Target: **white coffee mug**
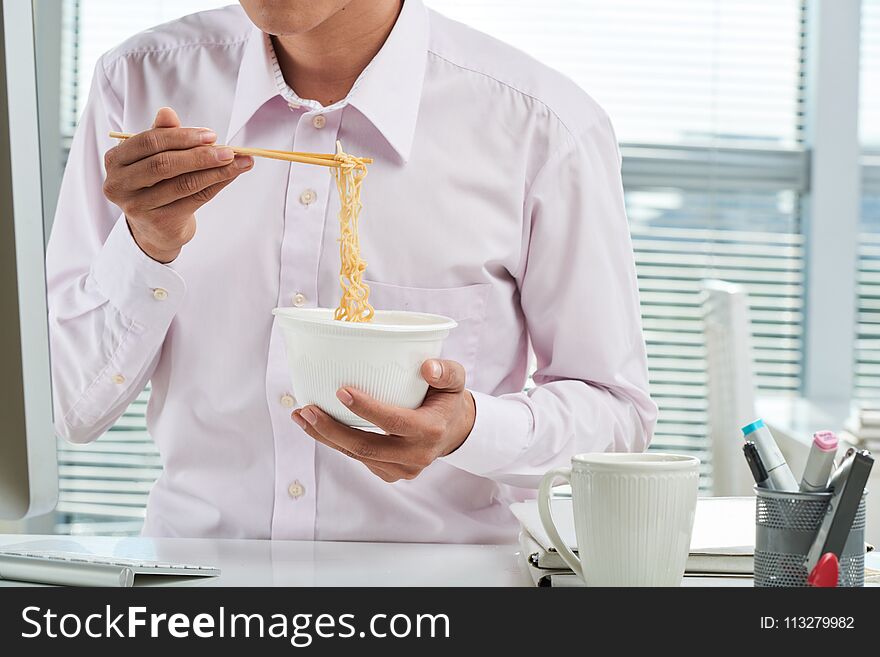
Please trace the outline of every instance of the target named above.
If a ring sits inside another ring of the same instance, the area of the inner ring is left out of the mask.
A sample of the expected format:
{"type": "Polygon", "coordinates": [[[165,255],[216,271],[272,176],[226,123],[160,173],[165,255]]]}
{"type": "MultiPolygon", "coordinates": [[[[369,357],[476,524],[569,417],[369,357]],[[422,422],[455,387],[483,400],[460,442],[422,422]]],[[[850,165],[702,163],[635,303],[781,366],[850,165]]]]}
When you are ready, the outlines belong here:
{"type": "Polygon", "coordinates": [[[570,467],[558,468],[545,473],[538,496],[540,518],[552,544],[564,560],[588,586],[680,586],[688,555],[698,493],[700,459],[690,456],[650,453],[590,453],[573,456],[570,467]],[[571,483],[575,530],[579,559],[562,540],[553,521],[550,506],[550,488],[558,478],[571,483]]]}

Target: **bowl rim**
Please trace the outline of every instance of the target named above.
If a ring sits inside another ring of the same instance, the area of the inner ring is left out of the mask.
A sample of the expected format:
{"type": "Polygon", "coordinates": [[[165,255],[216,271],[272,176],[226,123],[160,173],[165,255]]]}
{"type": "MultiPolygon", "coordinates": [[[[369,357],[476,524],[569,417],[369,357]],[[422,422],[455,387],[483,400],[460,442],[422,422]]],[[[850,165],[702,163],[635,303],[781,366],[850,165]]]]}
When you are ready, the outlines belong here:
{"type": "Polygon", "coordinates": [[[354,331],[378,333],[411,333],[434,332],[444,330],[450,330],[458,326],[458,322],[451,318],[437,314],[398,310],[376,310],[376,315],[380,316],[386,313],[397,313],[415,316],[432,321],[434,323],[408,325],[400,324],[377,324],[370,322],[343,322],[334,319],[332,315],[334,309],[323,308],[277,307],[272,310],[272,314],[280,318],[311,324],[344,328],[354,331]],[[330,315],[326,316],[329,311],[330,315]]]}

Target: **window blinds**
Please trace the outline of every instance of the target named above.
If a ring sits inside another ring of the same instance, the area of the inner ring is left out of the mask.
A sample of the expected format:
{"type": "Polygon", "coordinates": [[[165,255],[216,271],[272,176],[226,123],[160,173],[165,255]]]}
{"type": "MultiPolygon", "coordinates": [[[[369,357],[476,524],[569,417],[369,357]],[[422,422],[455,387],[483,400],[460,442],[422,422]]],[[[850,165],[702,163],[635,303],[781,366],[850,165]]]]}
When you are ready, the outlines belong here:
{"type": "Polygon", "coordinates": [[[880,0],[862,0],[860,94],[860,137],[863,148],[862,205],[861,227],[857,265],[857,310],[855,356],[855,395],[864,399],[880,399],[880,0]]]}

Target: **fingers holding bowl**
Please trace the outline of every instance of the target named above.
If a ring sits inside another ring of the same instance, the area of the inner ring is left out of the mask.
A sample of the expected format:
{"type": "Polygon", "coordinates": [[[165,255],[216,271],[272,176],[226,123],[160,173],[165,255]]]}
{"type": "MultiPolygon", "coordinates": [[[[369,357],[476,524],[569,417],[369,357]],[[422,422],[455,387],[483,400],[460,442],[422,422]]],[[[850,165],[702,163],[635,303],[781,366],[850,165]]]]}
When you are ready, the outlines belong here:
{"type": "Polygon", "coordinates": [[[374,474],[389,483],[404,479],[413,479],[420,473],[422,468],[384,460],[390,451],[376,444],[377,439],[387,439],[391,437],[362,431],[341,425],[315,407],[306,407],[292,412],[291,417],[305,433],[318,442],[354,460],[360,461],[374,474]],[[318,429],[318,425],[322,426],[323,430],[334,435],[335,439],[326,436],[318,429]],[[333,424],[348,432],[337,432],[333,424]],[[349,433],[351,434],[341,439],[343,433],[349,433]],[[326,417],[326,423],[318,415],[326,417]]]}
{"type": "Polygon", "coordinates": [[[418,435],[419,419],[417,411],[403,408],[384,403],[361,391],[351,387],[342,387],[336,393],[337,399],[353,413],[391,435],[409,436],[418,435]]]}
{"type": "Polygon", "coordinates": [[[311,405],[293,412],[292,417],[309,435],[323,443],[359,460],[374,461],[378,464],[384,463],[401,464],[408,463],[406,447],[401,437],[390,435],[383,435],[346,426],[338,422],[316,406],[311,405]]]}
{"type": "Polygon", "coordinates": [[[433,388],[453,392],[460,391],[464,389],[466,381],[466,373],[464,367],[456,361],[450,360],[430,359],[423,362],[420,372],[425,381],[433,388]]]}

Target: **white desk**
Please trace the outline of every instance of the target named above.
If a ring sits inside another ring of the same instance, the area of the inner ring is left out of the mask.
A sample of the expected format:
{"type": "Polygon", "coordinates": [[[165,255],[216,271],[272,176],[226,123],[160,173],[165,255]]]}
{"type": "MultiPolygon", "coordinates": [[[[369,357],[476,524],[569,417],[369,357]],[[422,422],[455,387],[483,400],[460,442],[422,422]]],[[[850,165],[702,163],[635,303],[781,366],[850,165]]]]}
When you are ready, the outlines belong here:
{"type": "MultiPolygon", "coordinates": [[[[515,545],[475,545],[283,541],[227,539],[159,539],[135,537],[84,537],[0,534],[0,548],[21,548],[83,552],[101,555],[219,566],[222,575],[216,578],[180,578],[164,580],[157,578],[152,583],[191,586],[307,586],[325,587],[348,586],[425,586],[532,587],[533,583],[525,570],[515,545]]],[[[688,587],[721,586],[752,586],[752,579],[734,578],[687,577],[682,584],[688,587]]],[[[880,553],[867,555],[866,563],[875,569],[880,569],[880,553]]],[[[0,580],[0,586],[20,586],[25,584],[0,580]]]]}
{"type": "MultiPolygon", "coordinates": [[[[0,535],[0,548],[6,547],[83,552],[101,555],[218,566],[221,570],[221,577],[174,580],[174,585],[217,586],[468,586],[493,587],[531,586],[532,582],[520,566],[516,546],[495,546],[385,543],[282,541],[229,539],[182,539],[127,537],[87,537],[20,535],[0,535]]],[[[0,580],[0,586],[16,584],[0,580]]]]}

